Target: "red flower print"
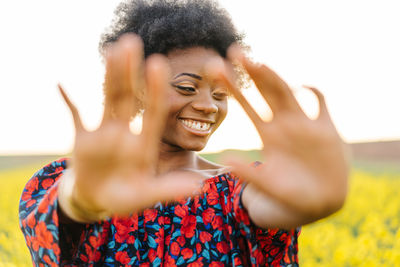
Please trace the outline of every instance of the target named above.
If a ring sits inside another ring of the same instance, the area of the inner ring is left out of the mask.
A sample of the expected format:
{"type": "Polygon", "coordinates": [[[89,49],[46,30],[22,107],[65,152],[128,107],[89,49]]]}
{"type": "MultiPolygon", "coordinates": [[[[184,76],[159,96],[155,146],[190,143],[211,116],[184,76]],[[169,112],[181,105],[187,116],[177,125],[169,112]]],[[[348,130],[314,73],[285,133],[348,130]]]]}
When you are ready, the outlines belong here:
{"type": "Polygon", "coordinates": [[[288,235],[287,233],[282,233],[279,239],[281,241],[283,241],[287,239],[288,235]]]}
{"type": "Polygon", "coordinates": [[[96,236],[90,236],[89,239],[89,243],[90,243],[92,247],[96,249],[97,248],[101,245],[102,245],[101,238],[96,236]]]}
{"type": "Polygon", "coordinates": [[[269,252],[270,254],[270,255],[274,256],[275,255],[281,250],[279,249],[281,248],[277,247],[273,249],[269,252]]]}
{"type": "Polygon", "coordinates": [[[260,265],[264,265],[265,258],[263,254],[260,250],[256,250],[254,253],[254,255],[256,259],[257,264],[260,265]]]}
{"type": "Polygon", "coordinates": [[[213,182],[209,180],[211,179],[209,179],[205,181],[202,189],[203,192],[209,192],[211,183],[213,182]]]}
{"type": "Polygon", "coordinates": [[[234,184],[234,180],[232,179],[227,179],[226,181],[228,182],[229,192],[232,192],[233,190],[234,184]]]}
{"type": "Polygon", "coordinates": [[[229,250],[229,248],[226,242],[224,241],[222,241],[216,244],[218,245],[216,246],[218,251],[223,254],[227,254],[229,250]]]}
{"type": "Polygon", "coordinates": [[[34,236],[30,238],[30,240],[32,247],[34,251],[38,251],[39,249],[39,243],[36,237],[34,236]]]}
{"type": "Polygon", "coordinates": [[[53,202],[57,199],[58,195],[57,190],[56,188],[53,188],[48,191],[49,193],[49,202],[53,202]]]}
{"type": "Polygon", "coordinates": [[[42,259],[48,264],[51,264],[51,261],[48,255],[44,255],[42,259]]]}
{"type": "Polygon", "coordinates": [[[201,245],[202,244],[198,243],[196,245],[196,250],[197,254],[200,254],[202,250],[201,245]]]}
{"type": "Polygon", "coordinates": [[[81,253],[80,258],[83,262],[88,262],[88,259],[86,255],[82,254],[81,253]]]}
{"type": "Polygon", "coordinates": [[[117,232],[115,235],[116,241],[120,243],[129,242],[127,243],[132,243],[135,241],[134,236],[131,236],[130,233],[135,231],[135,227],[137,230],[137,221],[130,219],[116,219],[115,218],[114,223],[116,226],[117,232]]]}
{"type": "Polygon", "coordinates": [[[48,231],[46,226],[45,222],[42,221],[38,223],[35,228],[35,234],[37,238],[38,245],[41,247],[48,248],[46,249],[51,249],[51,245],[53,241],[53,237],[50,231],[48,231]]]}
{"type": "Polygon", "coordinates": [[[128,264],[130,261],[131,260],[127,252],[125,251],[118,251],[115,255],[115,259],[119,262],[123,264],[128,264]]]}
{"type": "Polygon", "coordinates": [[[97,262],[101,257],[101,253],[95,249],[93,249],[87,244],[85,244],[85,250],[88,257],[88,260],[97,262]]]}
{"type": "Polygon", "coordinates": [[[157,214],[157,210],[155,209],[146,209],[144,212],[144,219],[145,223],[150,222],[148,221],[154,222],[155,218],[156,220],[157,214]]]}
{"type": "Polygon", "coordinates": [[[221,199],[224,200],[220,202],[221,204],[222,211],[224,215],[225,215],[231,212],[232,208],[232,204],[229,198],[225,200],[224,197],[224,192],[221,192],[221,199]]]}
{"type": "Polygon", "coordinates": [[[164,228],[160,228],[158,232],[155,233],[156,237],[155,241],[158,245],[163,244],[164,240],[164,228]]]}
{"type": "Polygon", "coordinates": [[[281,258],[276,258],[276,259],[272,261],[271,266],[275,266],[274,267],[276,266],[277,267],[282,265],[280,264],[281,258]]]}
{"type": "Polygon", "coordinates": [[[193,255],[193,251],[191,249],[187,248],[186,248],[184,249],[183,249],[181,253],[184,259],[190,259],[193,255]]]}
{"type": "Polygon", "coordinates": [[[27,224],[30,228],[34,228],[36,224],[36,220],[34,214],[30,214],[27,218],[27,224]]]}
{"type": "Polygon", "coordinates": [[[200,196],[195,196],[194,199],[193,205],[192,205],[191,209],[193,213],[196,213],[198,208],[199,206],[200,208],[199,197],[200,196]]]}
{"type": "Polygon", "coordinates": [[[166,255],[164,264],[166,264],[163,266],[168,267],[176,267],[176,265],[175,261],[170,255],[166,255]]]}
{"type": "Polygon", "coordinates": [[[32,199],[28,201],[26,205],[26,208],[28,208],[35,204],[36,204],[37,200],[36,202],[36,199],[32,199]]]}
{"type": "Polygon", "coordinates": [[[180,251],[180,247],[177,242],[173,242],[170,247],[170,251],[172,255],[176,256],[179,255],[180,251]]]}
{"type": "Polygon", "coordinates": [[[157,221],[160,226],[164,225],[164,218],[165,217],[161,216],[157,218],[159,219],[157,221]]]}
{"type": "Polygon", "coordinates": [[[25,190],[26,190],[31,193],[36,190],[38,190],[38,186],[39,182],[38,181],[38,177],[35,177],[29,181],[26,185],[25,190]]]}
{"type": "Polygon", "coordinates": [[[210,191],[212,192],[208,193],[207,198],[207,203],[210,205],[214,205],[218,204],[219,196],[217,192],[215,191],[210,191]]]}
{"type": "Polygon", "coordinates": [[[181,205],[177,205],[175,208],[175,215],[176,215],[181,218],[182,218],[188,215],[188,207],[186,206],[181,205]]]}
{"type": "Polygon", "coordinates": [[[214,261],[208,266],[211,267],[224,267],[224,264],[222,262],[218,262],[214,261]]]}
{"type": "Polygon", "coordinates": [[[169,244],[171,239],[171,235],[167,235],[165,238],[165,244],[169,244]]]}
{"type": "Polygon", "coordinates": [[[54,210],[52,216],[53,221],[54,223],[57,227],[59,226],[58,213],[56,210],[54,210]]]}
{"type": "Polygon", "coordinates": [[[49,187],[53,185],[54,181],[53,179],[49,178],[44,180],[43,180],[41,184],[42,187],[47,190],[49,187]]]}
{"type": "Polygon", "coordinates": [[[151,262],[153,262],[157,257],[156,252],[155,250],[151,248],[148,253],[148,256],[151,262]]]}
{"type": "Polygon", "coordinates": [[[221,230],[222,228],[223,223],[222,218],[221,216],[216,216],[213,218],[212,225],[213,229],[216,229],[221,230]]]}
{"type": "Polygon", "coordinates": [[[284,258],[283,258],[285,263],[290,263],[291,262],[289,256],[289,254],[287,253],[285,253],[284,258]]]}
{"type": "Polygon", "coordinates": [[[41,201],[38,207],[38,211],[41,213],[46,213],[48,212],[49,204],[49,200],[47,196],[45,196],[41,201]]]}
{"type": "Polygon", "coordinates": [[[42,259],[47,263],[46,266],[57,267],[58,265],[54,262],[52,261],[48,255],[44,255],[42,259]]]}
{"type": "Polygon", "coordinates": [[[53,243],[52,248],[52,249],[55,254],[55,255],[59,255],[61,251],[60,250],[59,245],[57,243],[53,243]]]}
{"type": "Polygon", "coordinates": [[[200,237],[200,241],[203,243],[208,242],[211,240],[212,236],[211,234],[205,231],[202,231],[199,236],[200,237]]]}
{"type": "Polygon", "coordinates": [[[27,201],[32,198],[32,192],[28,191],[24,191],[21,197],[22,202],[23,201],[27,201]]]}
{"type": "Polygon", "coordinates": [[[184,217],[181,222],[182,225],[181,230],[181,234],[185,236],[186,238],[190,238],[194,236],[196,225],[196,218],[194,215],[190,215],[185,217],[184,217]]]}
{"type": "Polygon", "coordinates": [[[269,235],[272,236],[276,235],[279,230],[280,229],[275,229],[277,228],[273,229],[270,229],[268,232],[269,235]]]}
{"type": "Polygon", "coordinates": [[[235,266],[242,265],[242,262],[240,258],[235,258],[234,263],[235,266]]]}
{"type": "Polygon", "coordinates": [[[164,250],[164,244],[160,244],[162,245],[157,246],[157,252],[156,250],[157,256],[157,257],[162,258],[162,257],[164,250]]]}
{"type": "Polygon", "coordinates": [[[182,248],[185,244],[186,242],[186,241],[185,237],[181,235],[181,237],[180,235],[177,239],[177,241],[182,248]]]}
{"type": "MultiPolygon", "coordinates": [[[[250,222],[249,218],[247,214],[244,210],[237,207],[236,209],[235,207],[235,211],[236,217],[239,222],[243,222],[244,224],[249,225],[250,223],[250,222]]],[[[240,205],[238,204],[236,203],[236,205],[240,205]]]]}
{"type": "Polygon", "coordinates": [[[208,208],[207,209],[203,211],[202,216],[203,221],[206,225],[210,223],[213,219],[215,215],[215,213],[214,209],[208,208]]]}
{"type": "Polygon", "coordinates": [[[266,236],[261,233],[259,234],[257,234],[257,238],[258,238],[260,243],[260,247],[263,248],[270,246],[272,243],[272,238],[270,236],[266,236]]]}
{"type": "Polygon", "coordinates": [[[198,258],[195,262],[194,262],[187,265],[189,267],[202,267],[203,265],[202,261],[203,257],[198,258]]]}

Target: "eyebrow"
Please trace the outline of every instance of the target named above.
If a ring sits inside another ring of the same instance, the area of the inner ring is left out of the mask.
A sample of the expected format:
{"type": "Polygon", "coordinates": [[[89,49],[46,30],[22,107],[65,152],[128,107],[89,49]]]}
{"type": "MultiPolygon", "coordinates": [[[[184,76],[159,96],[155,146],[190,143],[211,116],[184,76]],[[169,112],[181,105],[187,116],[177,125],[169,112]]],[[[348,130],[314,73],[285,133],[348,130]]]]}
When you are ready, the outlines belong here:
{"type": "Polygon", "coordinates": [[[202,77],[196,74],[190,73],[181,73],[174,77],[174,79],[175,79],[181,76],[189,76],[196,79],[201,80],[202,80],[202,77]]]}

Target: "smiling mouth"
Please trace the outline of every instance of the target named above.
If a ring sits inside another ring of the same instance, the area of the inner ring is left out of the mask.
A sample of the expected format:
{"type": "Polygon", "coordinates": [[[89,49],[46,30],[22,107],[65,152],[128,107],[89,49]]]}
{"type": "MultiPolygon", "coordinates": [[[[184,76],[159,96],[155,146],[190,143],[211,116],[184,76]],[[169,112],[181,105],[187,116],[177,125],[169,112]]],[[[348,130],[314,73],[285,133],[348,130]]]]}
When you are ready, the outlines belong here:
{"type": "Polygon", "coordinates": [[[179,119],[180,122],[188,129],[192,132],[196,134],[202,135],[206,135],[210,133],[211,123],[203,122],[195,120],[187,119],[179,119]]]}

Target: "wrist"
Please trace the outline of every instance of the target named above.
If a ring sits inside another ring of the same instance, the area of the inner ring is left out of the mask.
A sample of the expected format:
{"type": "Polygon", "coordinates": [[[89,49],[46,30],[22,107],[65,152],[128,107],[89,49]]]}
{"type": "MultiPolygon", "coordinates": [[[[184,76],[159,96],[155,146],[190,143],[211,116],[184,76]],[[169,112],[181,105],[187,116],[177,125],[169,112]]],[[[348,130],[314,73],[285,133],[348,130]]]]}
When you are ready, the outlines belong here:
{"type": "Polygon", "coordinates": [[[76,197],[76,178],[74,173],[72,169],[66,169],[60,179],[60,182],[58,188],[58,200],[60,208],[69,218],[77,222],[82,223],[92,223],[98,221],[103,220],[108,218],[108,214],[104,211],[96,211],[87,207],[83,205],[83,201],[76,197]]]}

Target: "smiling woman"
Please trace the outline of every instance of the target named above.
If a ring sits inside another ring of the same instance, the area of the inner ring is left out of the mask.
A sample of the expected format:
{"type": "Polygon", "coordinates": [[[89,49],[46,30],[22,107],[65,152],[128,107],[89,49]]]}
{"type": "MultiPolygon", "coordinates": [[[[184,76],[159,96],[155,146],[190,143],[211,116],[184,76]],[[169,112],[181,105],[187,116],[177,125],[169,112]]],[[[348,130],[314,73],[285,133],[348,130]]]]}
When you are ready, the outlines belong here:
{"type": "Polygon", "coordinates": [[[104,85],[105,101],[102,123],[96,131],[88,132],[83,125],[78,111],[61,86],[60,91],[73,116],[76,130],[74,148],[71,159],[61,159],[51,163],[36,173],[27,184],[20,200],[20,224],[35,265],[114,266],[132,265],[199,266],[254,266],[258,265],[297,266],[297,240],[300,226],[331,214],[342,206],[346,194],[347,166],[344,147],[329,117],[322,94],[316,88],[308,88],[319,98],[321,114],[314,120],[310,120],[302,111],[287,84],[265,65],[252,63],[242,52],[240,46],[241,35],[237,33],[225,11],[210,0],[131,0],[118,6],[116,23],[104,36],[100,46],[106,61],[106,72],[104,85]],[[228,90],[238,100],[254,123],[265,146],[263,153],[267,164],[250,166],[240,161],[232,161],[229,167],[207,161],[195,153],[205,147],[209,138],[226,117],[228,90]],[[275,114],[272,121],[264,122],[247,102],[237,86],[237,77],[233,65],[239,65],[249,74],[275,114]],[[129,122],[140,110],[144,110],[142,131],[138,134],[130,133],[129,122]]]}
{"type": "Polygon", "coordinates": [[[188,151],[199,151],[203,149],[212,133],[215,131],[225,118],[227,113],[227,102],[228,92],[226,87],[222,87],[222,84],[211,77],[206,72],[206,65],[219,57],[218,53],[214,50],[201,47],[195,47],[182,50],[176,50],[168,54],[171,72],[174,78],[171,83],[177,90],[167,90],[167,98],[170,105],[165,134],[162,139],[165,143],[172,144],[188,151]]]}

